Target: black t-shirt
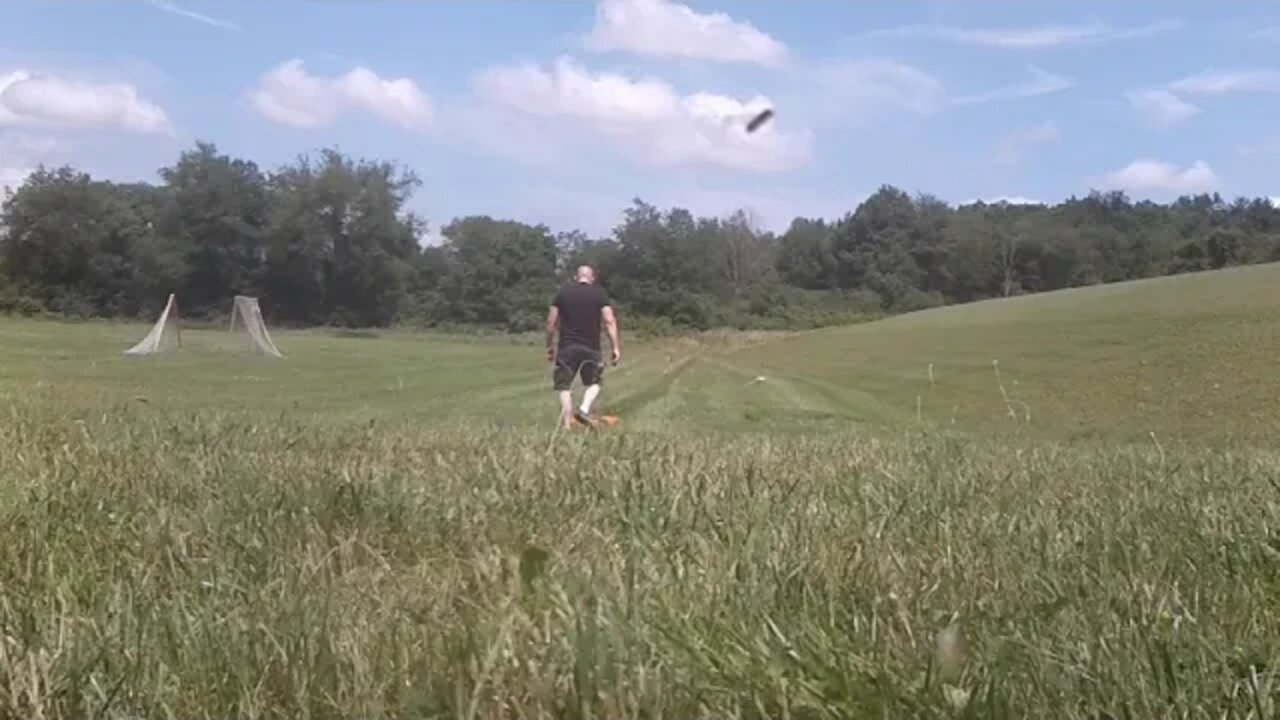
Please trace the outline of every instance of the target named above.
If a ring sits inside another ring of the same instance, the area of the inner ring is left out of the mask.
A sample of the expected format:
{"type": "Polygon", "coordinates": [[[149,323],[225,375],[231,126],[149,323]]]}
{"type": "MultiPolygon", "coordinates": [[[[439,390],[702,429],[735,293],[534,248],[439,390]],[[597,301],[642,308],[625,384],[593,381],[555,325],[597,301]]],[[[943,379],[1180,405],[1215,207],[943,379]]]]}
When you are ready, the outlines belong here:
{"type": "Polygon", "coordinates": [[[559,323],[559,347],[576,346],[583,347],[599,352],[601,344],[601,310],[610,304],[605,292],[597,285],[578,283],[574,283],[562,287],[551,304],[558,309],[559,323]]]}

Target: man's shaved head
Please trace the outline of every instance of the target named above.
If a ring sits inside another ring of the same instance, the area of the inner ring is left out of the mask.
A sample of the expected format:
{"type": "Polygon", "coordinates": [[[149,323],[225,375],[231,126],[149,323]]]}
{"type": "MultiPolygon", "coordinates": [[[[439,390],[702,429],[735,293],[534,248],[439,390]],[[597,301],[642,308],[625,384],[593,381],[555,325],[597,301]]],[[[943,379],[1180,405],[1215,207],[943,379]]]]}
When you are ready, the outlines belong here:
{"type": "Polygon", "coordinates": [[[576,275],[576,280],[581,283],[590,284],[594,282],[595,278],[595,274],[593,268],[588,265],[582,265],[577,268],[576,275]]]}

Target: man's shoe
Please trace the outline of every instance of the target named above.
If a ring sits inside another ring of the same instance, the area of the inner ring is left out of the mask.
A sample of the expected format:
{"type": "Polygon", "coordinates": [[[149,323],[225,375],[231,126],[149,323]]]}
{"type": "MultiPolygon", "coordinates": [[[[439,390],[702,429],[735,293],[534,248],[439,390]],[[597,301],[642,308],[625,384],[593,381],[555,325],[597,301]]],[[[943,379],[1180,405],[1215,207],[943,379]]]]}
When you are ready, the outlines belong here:
{"type": "Polygon", "coordinates": [[[595,428],[597,423],[586,413],[580,409],[576,409],[573,414],[573,419],[580,424],[590,428],[595,428]]]}

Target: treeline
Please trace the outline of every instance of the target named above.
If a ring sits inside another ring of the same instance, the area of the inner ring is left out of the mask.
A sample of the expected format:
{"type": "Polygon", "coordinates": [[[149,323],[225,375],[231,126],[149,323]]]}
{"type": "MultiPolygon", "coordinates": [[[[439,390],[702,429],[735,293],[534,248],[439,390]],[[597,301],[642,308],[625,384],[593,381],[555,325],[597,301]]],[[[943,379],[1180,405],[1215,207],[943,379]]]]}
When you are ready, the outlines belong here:
{"type": "Polygon", "coordinates": [[[1171,204],[1133,203],[1122,193],[1094,193],[1050,206],[975,203],[959,207],[885,186],[838,220],[797,218],[781,236],[763,230],[743,211],[724,218],[698,217],[681,208],[662,210],[636,199],[608,238],[484,216],[457,218],[440,230],[441,243],[423,247],[427,222],[405,208],[421,182],[413,172],[390,162],[357,160],[328,149],[270,171],[201,142],[159,172],[158,185],[98,181],[72,167],[40,168],[6,198],[0,211],[0,312],[153,319],[170,292],[177,293],[184,316],[225,315],[235,294],[257,295],[271,325],[478,327],[523,331],[539,327],[554,289],[580,262],[592,262],[631,328],[806,328],[954,303],[1280,259],[1280,211],[1266,198],[1227,201],[1215,194],[1180,198],[1171,204]]]}

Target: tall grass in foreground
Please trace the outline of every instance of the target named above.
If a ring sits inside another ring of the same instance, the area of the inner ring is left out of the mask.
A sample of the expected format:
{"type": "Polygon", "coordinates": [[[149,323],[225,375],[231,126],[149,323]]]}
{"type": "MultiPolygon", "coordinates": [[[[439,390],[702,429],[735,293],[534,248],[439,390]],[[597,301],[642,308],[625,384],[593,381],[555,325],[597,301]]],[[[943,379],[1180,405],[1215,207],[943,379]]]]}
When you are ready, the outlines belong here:
{"type": "Polygon", "coordinates": [[[1276,717],[1280,694],[1280,459],[1273,456],[989,445],[923,436],[888,442],[848,438],[728,439],[630,435],[560,438],[500,432],[297,425],[264,415],[155,417],[135,407],[75,421],[42,407],[19,405],[0,424],[0,714],[16,718],[356,718],[1033,717],[1037,718],[1276,717]]]}

